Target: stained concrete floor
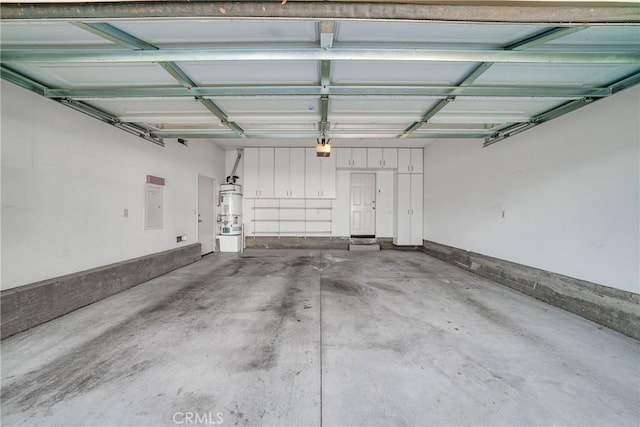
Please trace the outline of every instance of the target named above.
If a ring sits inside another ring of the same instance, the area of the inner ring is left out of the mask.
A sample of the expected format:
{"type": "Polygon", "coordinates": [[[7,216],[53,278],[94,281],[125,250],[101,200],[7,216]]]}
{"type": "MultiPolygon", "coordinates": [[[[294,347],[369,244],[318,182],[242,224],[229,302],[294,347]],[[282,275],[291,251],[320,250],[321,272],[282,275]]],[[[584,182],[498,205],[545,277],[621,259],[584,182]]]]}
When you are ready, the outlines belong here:
{"type": "Polygon", "coordinates": [[[210,425],[334,426],[445,425],[640,425],[640,342],[416,252],[383,251],[376,253],[333,251],[251,250],[242,255],[219,253],[2,342],[2,425],[89,425],[96,426],[191,425],[195,421],[210,425]]]}

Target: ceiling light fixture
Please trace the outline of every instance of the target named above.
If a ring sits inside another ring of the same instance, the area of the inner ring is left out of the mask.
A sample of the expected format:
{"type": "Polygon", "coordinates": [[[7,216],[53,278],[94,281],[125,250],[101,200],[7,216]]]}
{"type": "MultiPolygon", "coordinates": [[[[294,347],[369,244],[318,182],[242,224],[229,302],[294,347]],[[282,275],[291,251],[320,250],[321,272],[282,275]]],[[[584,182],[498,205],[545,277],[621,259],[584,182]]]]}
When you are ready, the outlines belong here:
{"type": "Polygon", "coordinates": [[[323,132],[322,139],[317,139],[316,150],[317,157],[330,157],[331,146],[330,143],[330,139],[326,139],[326,137],[324,133],[323,132]]]}

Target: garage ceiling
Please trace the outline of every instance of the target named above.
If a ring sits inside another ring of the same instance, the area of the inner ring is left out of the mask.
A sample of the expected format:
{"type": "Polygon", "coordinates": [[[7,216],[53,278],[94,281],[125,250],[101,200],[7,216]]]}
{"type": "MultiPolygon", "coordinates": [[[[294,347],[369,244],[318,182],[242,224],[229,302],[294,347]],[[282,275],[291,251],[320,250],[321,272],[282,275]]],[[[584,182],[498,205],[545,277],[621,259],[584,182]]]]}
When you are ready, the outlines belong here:
{"type": "Polygon", "coordinates": [[[296,19],[211,16],[187,19],[177,16],[96,19],[96,13],[55,19],[6,16],[4,5],[1,30],[3,78],[160,145],[166,138],[205,139],[240,138],[403,138],[481,138],[489,145],[640,82],[640,28],[634,20],[605,24],[482,22],[435,22],[427,20],[308,18],[308,13],[296,19]]]}

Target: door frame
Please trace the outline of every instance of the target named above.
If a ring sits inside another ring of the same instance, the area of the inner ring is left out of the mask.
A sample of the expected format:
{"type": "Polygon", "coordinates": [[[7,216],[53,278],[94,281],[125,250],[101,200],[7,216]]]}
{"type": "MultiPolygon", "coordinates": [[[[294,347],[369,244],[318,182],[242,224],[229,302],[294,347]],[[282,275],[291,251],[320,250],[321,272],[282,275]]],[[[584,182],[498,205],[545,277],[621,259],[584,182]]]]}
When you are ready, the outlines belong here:
{"type": "Polygon", "coordinates": [[[349,233],[350,237],[376,237],[376,215],[377,179],[377,174],[374,172],[351,172],[349,182],[349,233]],[[353,175],[371,175],[373,178],[373,215],[372,222],[373,234],[361,235],[353,234],[352,221],[353,214],[352,209],[352,202],[353,178],[352,180],[353,175]]]}

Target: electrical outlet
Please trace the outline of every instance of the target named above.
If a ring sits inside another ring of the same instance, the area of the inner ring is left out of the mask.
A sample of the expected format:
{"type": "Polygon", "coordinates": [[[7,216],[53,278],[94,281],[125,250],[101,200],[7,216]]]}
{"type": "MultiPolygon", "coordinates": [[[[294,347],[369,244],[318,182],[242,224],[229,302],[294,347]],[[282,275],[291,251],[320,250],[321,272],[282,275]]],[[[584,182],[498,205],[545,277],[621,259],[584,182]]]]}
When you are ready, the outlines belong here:
{"type": "Polygon", "coordinates": [[[123,217],[128,218],[129,214],[129,212],[127,208],[124,208],[123,211],[123,217]]]}

